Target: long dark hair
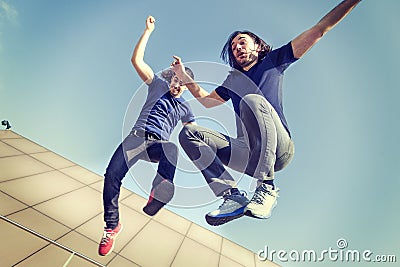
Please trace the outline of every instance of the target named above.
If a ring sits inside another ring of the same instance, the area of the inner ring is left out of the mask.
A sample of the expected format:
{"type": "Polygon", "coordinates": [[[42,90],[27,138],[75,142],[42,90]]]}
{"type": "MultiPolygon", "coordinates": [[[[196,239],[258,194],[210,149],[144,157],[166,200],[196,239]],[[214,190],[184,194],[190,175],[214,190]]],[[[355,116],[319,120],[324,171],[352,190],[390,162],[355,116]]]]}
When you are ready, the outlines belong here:
{"type": "Polygon", "coordinates": [[[256,44],[260,45],[260,50],[258,58],[259,60],[265,57],[267,53],[268,53],[272,50],[272,46],[266,43],[265,41],[255,34],[249,31],[245,30],[246,31],[236,31],[232,33],[229,37],[222,50],[220,56],[223,61],[228,64],[232,67],[236,69],[242,69],[240,65],[237,64],[234,56],[233,53],[231,44],[233,39],[238,35],[240,34],[244,34],[248,35],[253,39],[256,44]]]}

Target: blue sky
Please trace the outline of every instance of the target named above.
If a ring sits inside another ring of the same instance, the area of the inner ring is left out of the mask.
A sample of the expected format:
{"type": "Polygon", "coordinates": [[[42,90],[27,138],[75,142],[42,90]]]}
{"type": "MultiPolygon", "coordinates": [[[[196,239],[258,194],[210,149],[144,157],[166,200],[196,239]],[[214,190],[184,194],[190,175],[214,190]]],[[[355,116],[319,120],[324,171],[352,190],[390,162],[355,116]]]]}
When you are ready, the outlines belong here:
{"type": "MultiPolygon", "coordinates": [[[[153,15],[156,19],[156,29],[150,39],[145,59],[156,73],[170,65],[172,55],[178,54],[186,62],[206,61],[214,67],[222,63],[219,54],[226,39],[233,30],[248,29],[258,34],[275,47],[281,46],[311,26],[340,1],[291,0],[245,1],[104,1],[54,1],[46,0],[24,1],[0,0],[0,120],[8,119],[16,132],[99,174],[103,174],[112,153],[129,127],[130,117],[141,105],[142,83],[130,64],[133,48],[144,29],[146,16],[153,15]]],[[[241,219],[217,228],[206,225],[203,214],[219,206],[220,202],[183,208],[180,202],[169,209],[256,252],[266,245],[271,249],[310,249],[321,250],[334,247],[338,238],[346,238],[351,249],[369,249],[378,254],[396,254],[400,257],[398,236],[399,214],[399,135],[399,57],[400,37],[398,33],[400,3],[396,0],[364,1],[305,56],[287,70],[284,85],[284,107],[296,147],[295,158],[288,168],[276,174],[276,182],[282,191],[277,206],[270,220],[241,219]]],[[[195,187],[204,183],[201,174],[194,172],[181,154],[183,170],[177,172],[176,182],[182,187],[195,187]]],[[[124,183],[135,192],[145,195],[131,176],[150,182],[155,168],[145,169],[150,163],[143,163],[133,170],[124,183]]],[[[198,109],[199,122],[218,128],[221,118],[229,120],[230,109],[228,105],[221,110],[207,111],[198,109]]],[[[211,81],[223,80],[224,76],[208,72],[211,81]]],[[[247,177],[243,177],[245,190],[252,181],[247,177]]],[[[301,263],[288,262],[283,266],[301,266],[301,263]]],[[[223,128],[233,127],[228,122],[223,128]]]]}

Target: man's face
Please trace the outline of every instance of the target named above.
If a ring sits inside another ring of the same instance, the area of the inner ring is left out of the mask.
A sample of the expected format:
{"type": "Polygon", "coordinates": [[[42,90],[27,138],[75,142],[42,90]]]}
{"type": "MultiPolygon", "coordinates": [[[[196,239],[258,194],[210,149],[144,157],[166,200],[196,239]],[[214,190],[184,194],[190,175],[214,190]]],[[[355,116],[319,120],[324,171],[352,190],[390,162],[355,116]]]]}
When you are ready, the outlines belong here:
{"type": "Polygon", "coordinates": [[[182,81],[175,75],[171,78],[170,88],[170,92],[173,97],[180,97],[185,89],[186,89],[186,86],[182,85],[182,81]]]}
{"type": "Polygon", "coordinates": [[[234,37],[231,43],[231,48],[235,59],[238,65],[239,65],[243,68],[250,65],[255,62],[257,61],[258,57],[259,49],[259,45],[255,43],[253,39],[249,35],[245,34],[239,34],[235,37],[234,37]]]}

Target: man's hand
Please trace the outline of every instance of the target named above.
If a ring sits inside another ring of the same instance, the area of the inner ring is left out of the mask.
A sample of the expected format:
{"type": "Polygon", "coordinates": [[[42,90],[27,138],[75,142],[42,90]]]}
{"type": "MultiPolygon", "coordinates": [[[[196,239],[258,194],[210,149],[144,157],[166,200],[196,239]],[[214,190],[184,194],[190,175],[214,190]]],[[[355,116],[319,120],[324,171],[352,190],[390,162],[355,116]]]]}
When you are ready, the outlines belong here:
{"type": "Polygon", "coordinates": [[[185,77],[186,71],[185,73],[185,68],[182,62],[180,57],[176,56],[173,56],[174,59],[170,66],[171,66],[171,68],[175,73],[178,77],[180,79],[185,81],[186,80],[185,77]]]}
{"type": "Polygon", "coordinates": [[[155,25],[155,20],[153,16],[148,16],[148,18],[146,20],[146,30],[150,31],[150,32],[154,31],[155,25]]]}

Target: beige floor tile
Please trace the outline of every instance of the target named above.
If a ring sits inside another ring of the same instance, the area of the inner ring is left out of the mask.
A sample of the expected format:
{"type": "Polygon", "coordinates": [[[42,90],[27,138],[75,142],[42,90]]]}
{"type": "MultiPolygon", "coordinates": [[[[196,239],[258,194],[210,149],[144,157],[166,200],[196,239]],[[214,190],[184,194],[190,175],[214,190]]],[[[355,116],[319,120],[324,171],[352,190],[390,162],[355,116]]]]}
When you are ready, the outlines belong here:
{"type": "Polygon", "coordinates": [[[38,252],[26,259],[24,261],[17,265],[17,267],[46,267],[63,266],[69,258],[71,254],[71,253],[60,248],[54,245],[51,245],[38,252]]]}
{"type": "Polygon", "coordinates": [[[159,223],[152,220],[146,226],[120,253],[123,256],[135,262],[141,266],[148,267],[155,266],[159,267],[170,266],[184,238],[182,235],[159,223]]]}
{"type": "Polygon", "coordinates": [[[19,155],[17,156],[8,157],[4,158],[0,158],[0,182],[16,178],[32,175],[49,171],[53,170],[52,168],[26,155],[19,155]]]}
{"type": "MultiPolygon", "coordinates": [[[[134,193],[134,192],[123,187],[121,187],[120,196],[120,201],[128,197],[134,193]]],[[[101,182],[103,186],[103,181],[101,181],[101,182]]],[[[102,185],[102,189],[103,191],[103,187],[102,185]]]]}
{"type": "MultiPolygon", "coordinates": [[[[123,187],[121,187],[120,195],[119,200],[120,201],[121,201],[133,194],[133,192],[123,187]]],[[[101,193],[103,193],[104,182],[103,178],[101,181],[96,182],[92,184],[90,184],[90,187],[94,188],[96,190],[101,193]]]]}
{"type": "MultiPolygon", "coordinates": [[[[94,242],[86,237],[83,236],[75,232],[72,232],[67,235],[57,240],[57,242],[65,246],[90,258],[91,259],[95,260],[95,261],[105,265],[109,260],[109,258],[111,258],[116,254],[112,252],[109,256],[105,257],[99,256],[98,253],[98,243],[94,242]]],[[[74,266],[78,266],[80,265],[76,265],[74,266]]],[[[69,264],[68,267],[70,267],[69,264]]]]}
{"type": "Polygon", "coordinates": [[[40,152],[44,152],[48,151],[48,150],[41,146],[27,139],[3,139],[3,142],[23,152],[28,154],[40,152]]]}
{"type": "MultiPolygon", "coordinates": [[[[121,223],[123,224],[123,228],[116,240],[114,251],[118,252],[139,232],[145,225],[150,219],[147,217],[123,205],[120,205],[120,213],[121,223]]],[[[96,242],[100,241],[102,236],[104,224],[103,219],[103,212],[91,220],[76,229],[76,231],[86,236],[92,240],[96,242]]]]}
{"type": "MultiPolygon", "coordinates": [[[[79,257],[75,255],[72,259],[67,266],[68,267],[96,267],[100,265],[96,264],[95,264],[91,262],[79,257]]],[[[103,264],[101,265],[105,266],[107,265],[100,263],[99,261],[95,261],[98,262],[99,264],[103,264]]]]}
{"type": "Polygon", "coordinates": [[[254,254],[255,260],[256,265],[254,266],[259,267],[279,267],[282,265],[279,265],[273,262],[269,261],[268,260],[264,261],[259,260],[256,254],[254,254]]]}
{"type": "Polygon", "coordinates": [[[193,223],[190,228],[188,233],[187,236],[188,237],[212,249],[220,253],[221,249],[222,241],[222,237],[198,225],[193,223]]]}
{"type": "MultiPolygon", "coordinates": [[[[244,265],[242,265],[227,257],[223,255],[221,255],[218,267],[245,267],[244,265]]],[[[251,266],[246,266],[246,267],[253,267],[251,266]]]]}
{"type": "Polygon", "coordinates": [[[1,192],[0,193],[0,204],[1,202],[0,209],[0,214],[5,216],[17,211],[19,211],[28,207],[28,206],[24,204],[17,200],[16,200],[1,192]]]}
{"type": "Polygon", "coordinates": [[[107,264],[107,267],[140,267],[140,266],[120,256],[116,256],[111,262],[107,264]]]}
{"type": "Polygon", "coordinates": [[[50,199],[74,190],[86,185],[80,183],[73,179],[58,171],[50,171],[42,174],[34,175],[19,179],[17,179],[0,183],[0,189],[17,199],[29,205],[33,205],[50,199]]]}
{"type": "MultiPolygon", "coordinates": [[[[101,193],[103,192],[103,188],[104,182],[103,180],[96,182],[92,184],[90,184],[90,187],[101,193]]],[[[122,192],[121,193],[122,195],[122,192]]]]}
{"type": "Polygon", "coordinates": [[[73,229],[79,226],[85,222],[89,220],[98,214],[103,211],[102,204],[102,197],[100,193],[89,187],[85,187],[45,202],[33,207],[50,217],[60,222],[73,229]]]}
{"type": "Polygon", "coordinates": [[[254,253],[246,249],[227,239],[223,238],[221,254],[226,256],[243,265],[248,266],[254,266],[255,264],[254,253]]]}
{"type": "Polygon", "coordinates": [[[87,237],[93,241],[98,243],[101,239],[104,225],[103,218],[103,212],[101,211],[98,215],[88,221],[82,225],[75,229],[75,231],[87,237]]]}
{"type": "Polygon", "coordinates": [[[17,134],[12,131],[8,130],[0,130],[0,139],[4,139],[17,138],[21,138],[23,137],[17,134]]]}
{"type": "Polygon", "coordinates": [[[23,154],[24,153],[8,145],[1,141],[0,142],[0,157],[12,156],[19,155],[23,154]]]}
{"type": "Polygon", "coordinates": [[[122,200],[121,203],[122,203],[135,210],[141,213],[143,213],[142,209],[146,204],[148,200],[148,199],[145,198],[136,194],[132,194],[132,195],[122,200]]]}
{"type": "Polygon", "coordinates": [[[88,170],[80,166],[76,165],[76,166],[69,167],[61,169],[59,170],[62,172],[76,179],[81,182],[82,182],[86,184],[91,184],[103,180],[103,177],[88,170]]]}
{"type": "Polygon", "coordinates": [[[125,247],[127,243],[131,241],[133,237],[137,235],[145,226],[150,220],[148,217],[129,208],[124,205],[120,205],[120,209],[121,213],[120,215],[121,221],[123,225],[123,230],[118,237],[118,241],[115,246],[115,252],[119,252],[125,247]]]}
{"type": "Polygon", "coordinates": [[[171,266],[172,267],[183,267],[187,266],[196,267],[201,267],[205,266],[210,267],[218,267],[219,259],[220,254],[188,238],[185,238],[182,245],[179,250],[171,266]]]}
{"type": "Polygon", "coordinates": [[[0,234],[2,242],[0,242],[0,260],[1,266],[12,266],[16,263],[27,257],[36,251],[44,247],[48,244],[47,242],[5,221],[0,220],[0,234]]]}
{"type": "Polygon", "coordinates": [[[164,208],[163,208],[154,216],[154,220],[155,220],[163,224],[184,235],[187,233],[191,223],[190,221],[172,212],[164,208]]]}
{"type": "Polygon", "coordinates": [[[89,261],[75,255],[69,263],[68,263],[67,267],[93,267],[102,266],[106,266],[106,265],[100,262],[95,260],[98,264],[93,263],[89,261]]]}
{"type": "Polygon", "coordinates": [[[53,152],[48,151],[50,152],[35,153],[29,155],[44,163],[56,169],[59,169],[73,166],[76,165],[72,162],[53,152]]]}
{"type": "Polygon", "coordinates": [[[38,212],[30,208],[16,213],[8,217],[10,219],[32,230],[53,240],[54,240],[64,235],[70,231],[70,229],[53,220],[38,212]]]}

